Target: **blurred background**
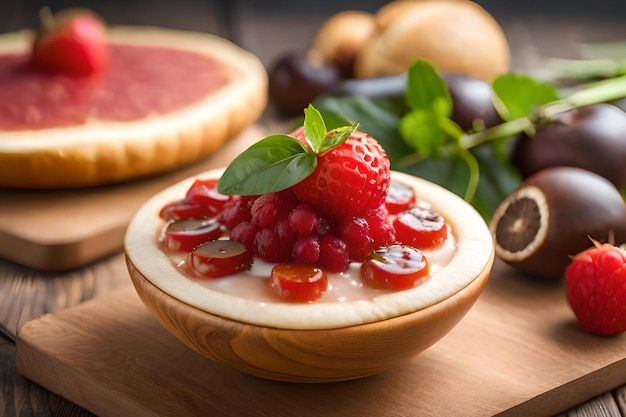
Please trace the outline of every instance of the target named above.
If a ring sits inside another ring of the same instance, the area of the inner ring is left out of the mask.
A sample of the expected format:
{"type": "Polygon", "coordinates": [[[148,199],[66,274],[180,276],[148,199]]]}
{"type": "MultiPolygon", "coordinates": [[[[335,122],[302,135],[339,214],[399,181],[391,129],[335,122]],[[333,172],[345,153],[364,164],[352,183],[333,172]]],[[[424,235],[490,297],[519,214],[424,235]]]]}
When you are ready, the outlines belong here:
{"type": "MultiPolygon", "coordinates": [[[[223,20],[223,25],[228,25],[229,13],[253,12],[258,13],[321,13],[328,14],[347,9],[356,9],[374,12],[388,1],[380,0],[315,0],[306,2],[290,0],[220,0],[93,0],[87,1],[53,0],[1,0],[0,5],[0,31],[8,31],[18,29],[26,25],[37,24],[37,10],[46,5],[54,9],[72,7],[88,7],[100,12],[110,23],[141,24],[156,24],[164,26],[197,29],[207,28],[206,23],[216,17],[223,20]]],[[[478,0],[480,4],[496,17],[524,16],[542,16],[556,19],[578,17],[586,19],[601,19],[626,20],[626,0],[597,0],[593,1],[577,0],[531,0],[517,1],[495,0],[478,0]]]]}
{"type": "MultiPolygon", "coordinates": [[[[84,1],[56,0],[0,0],[0,32],[8,32],[38,25],[38,11],[47,4],[53,11],[70,7],[87,7],[97,12],[110,24],[152,25],[213,33],[223,36],[257,54],[265,64],[269,65],[279,55],[288,50],[307,48],[306,41],[312,39],[315,30],[322,22],[333,14],[346,9],[354,9],[374,12],[389,1],[379,0],[314,0],[310,1],[276,0],[95,0],[84,1]],[[284,28],[284,20],[276,16],[291,16],[294,24],[284,28]],[[267,48],[278,43],[280,48],[267,48]]],[[[584,42],[598,42],[626,39],[626,1],[622,0],[544,0],[507,1],[503,0],[477,0],[480,4],[498,20],[511,42],[511,48],[520,50],[515,55],[512,64],[514,69],[525,70],[535,67],[542,56],[577,57],[576,44],[584,42]],[[568,45],[560,45],[564,38],[568,39],[568,45]]]]}

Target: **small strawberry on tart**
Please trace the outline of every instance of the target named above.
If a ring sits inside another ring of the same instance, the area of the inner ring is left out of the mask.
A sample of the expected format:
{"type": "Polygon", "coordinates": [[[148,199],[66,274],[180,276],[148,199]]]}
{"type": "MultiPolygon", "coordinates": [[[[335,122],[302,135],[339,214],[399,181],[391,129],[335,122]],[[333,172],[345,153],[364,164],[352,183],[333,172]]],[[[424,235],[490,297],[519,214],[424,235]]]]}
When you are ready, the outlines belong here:
{"type": "Polygon", "coordinates": [[[343,327],[399,316],[436,304],[463,289],[491,268],[494,256],[492,238],[485,223],[474,209],[455,195],[434,184],[391,170],[386,154],[374,138],[358,130],[358,124],[328,131],[320,114],[312,105],[305,110],[305,125],[288,135],[271,135],[254,144],[241,154],[224,170],[212,171],[170,187],[148,201],[131,221],[125,239],[127,262],[131,277],[142,277],[174,298],[213,314],[242,322],[281,328],[301,329],[343,327]],[[214,234],[215,223],[221,225],[221,234],[214,234]]]}
{"type": "Polygon", "coordinates": [[[28,30],[0,35],[0,93],[3,99],[0,105],[0,187],[31,188],[54,188],[83,187],[122,182],[171,170],[210,154],[257,119],[266,106],[267,74],[259,59],[231,42],[212,34],[141,26],[105,26],[102,20],[85,10],[67,10],[43,20],[44,24],[39,32],[28,30]]]}

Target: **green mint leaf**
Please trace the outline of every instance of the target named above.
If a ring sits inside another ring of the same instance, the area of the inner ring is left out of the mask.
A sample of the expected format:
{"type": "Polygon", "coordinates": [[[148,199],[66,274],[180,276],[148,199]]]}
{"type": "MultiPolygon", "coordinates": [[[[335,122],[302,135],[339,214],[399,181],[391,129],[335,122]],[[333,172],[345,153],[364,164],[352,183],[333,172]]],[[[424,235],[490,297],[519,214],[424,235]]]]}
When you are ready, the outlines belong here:
{"type": "Polygon", "coordinates": [[[502,118],[507,121],[513,120],[529,116],[536,107],[559,99],[558,91],[554,86],[544,83],[522,74],[509,73],[498,76],[493,82],[492,86],[497,99],[495,105],[502,118]]]}
{"type": "Polygon", "coordinates": [[[252,145],[233,160],[226,169],[219,180],[217,186],[218,191],[223,194],[252,195],[259,195],[283,190],[301,181],[313,172],[317,163],[316,153],[307,151],[306,146],[293,137],[286,135],[271,135],[252,145]]]}
{"type": "Polygon", "coordinates": [[[320,153],[338,146],[344,143],[349,137],[357,128],[359,124],[354,124],[350,126],[343,126],[333,129],[328,135],[319,150],[320,153]]]}
{"type": "Polygon", "coordinates": [[[449,117],[452,113],[453,105],[449,90],[446,83],[432,64],[424,60],[417,60],[409,68],[407,74],[407,82],[405,98],[409,106],[414,110],[430,112],[442,117],[449,117]]]}
{"type": "Polygon", "coordinates": [[[422,156],[427,157],[438,155],[441,148],[447,141],[449,137],[446,131],[441,124],[438,116],[423,110],[414,110],[403,116],[400,122],[398,128],[403,139],[422,156]]]}
{"type": "Polygon", "coordinates": [[[315,153],[318,152],[322,147],[325,141],[327,134],[327,129],[322,116],[318,110],[311,104],[309,104],[308,108],[304,110],[305,116],[303,125],[304,127],[304,134],[307,141],[315,153]]]}

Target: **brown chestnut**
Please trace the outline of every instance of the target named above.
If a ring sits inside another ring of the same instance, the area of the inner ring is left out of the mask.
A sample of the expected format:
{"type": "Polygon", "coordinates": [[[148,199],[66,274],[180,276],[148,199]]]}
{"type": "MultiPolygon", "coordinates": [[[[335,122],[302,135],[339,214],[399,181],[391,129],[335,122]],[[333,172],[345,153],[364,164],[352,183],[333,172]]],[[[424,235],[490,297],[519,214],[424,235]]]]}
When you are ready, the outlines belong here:
{"type": "Polygon", "coordinates": [[[341,79],[338,69],[335,65],[325,60],[322,56],[315,52],[303,53],[294,52],[280,56],[269,70],[269,97],[280,112],[287,116],[293,116],[301,114],[306,107],[318,96],[326,91],[341,79]]]}
{"type": "Polygon", "coordinates": [[[516,140],[512,155],[512,161],[524,178],[544,168],[561,165],[579,167],[596,173],[608,179],[618,188],[626,186],[626,117],[626,113],[614,105],[603,103],[581,107],[558,114],[552,122],[538,128],[534,136],[522,135],[516,140]]]}
{"type": "Polygon", "coordinates": [[[489,225],[496,244],[496,255],[500,258],[525,274],[548,279],[556,279],[561,278],[573,255],[592,246],[592,239],[602,242],[610,241],[613,235],[616,243],[626,242],[626,204],[617,188],[602,176],[579,168],[571,167],[553,167],[539,171],[528,178],[510,195],[499,205],[489,225]]]}

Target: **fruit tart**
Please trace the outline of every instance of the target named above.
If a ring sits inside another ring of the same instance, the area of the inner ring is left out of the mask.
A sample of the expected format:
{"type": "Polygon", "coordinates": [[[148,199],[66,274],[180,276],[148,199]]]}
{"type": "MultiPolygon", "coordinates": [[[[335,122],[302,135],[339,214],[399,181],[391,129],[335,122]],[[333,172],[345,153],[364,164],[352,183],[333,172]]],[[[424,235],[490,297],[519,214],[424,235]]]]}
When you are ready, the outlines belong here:
{"type": "Polygon", "coordinates": [[[28,30],[0,35],[0,93],[4,99],[0,103],[0,187],[43,188],[83,187],[122,182],[167,171],[192,162],[211,153],[258,118],[266,106],[266,71],[257,57],[217,35],[152,27],[126,26],[108,27],[88,11],[69,10],[44,20],[43,28],[38,32],[28,30]]]}
{"type": "Polygon", "coordinates": [[[288,135],[271,135],[254,144],[241,154],[224,170],[211,171],[186,180],[157,194],[140,209],[127,229],[125,245],[128,266],[134,281],[145,279],[170,296],[203,311],[240,322],[287,329],[327,329],[363,324],[408,314],[441,302],[468,286],[479,276],[484,278],[489,274],[494,256],[492,238],[484,221],[474,209],[454,194],[426,181],[391,170],[387,155],[374,138],[358,130],[358,124],[328,131],[320,114],[313,106],[305,110],[305,124],[288,135]]]}

